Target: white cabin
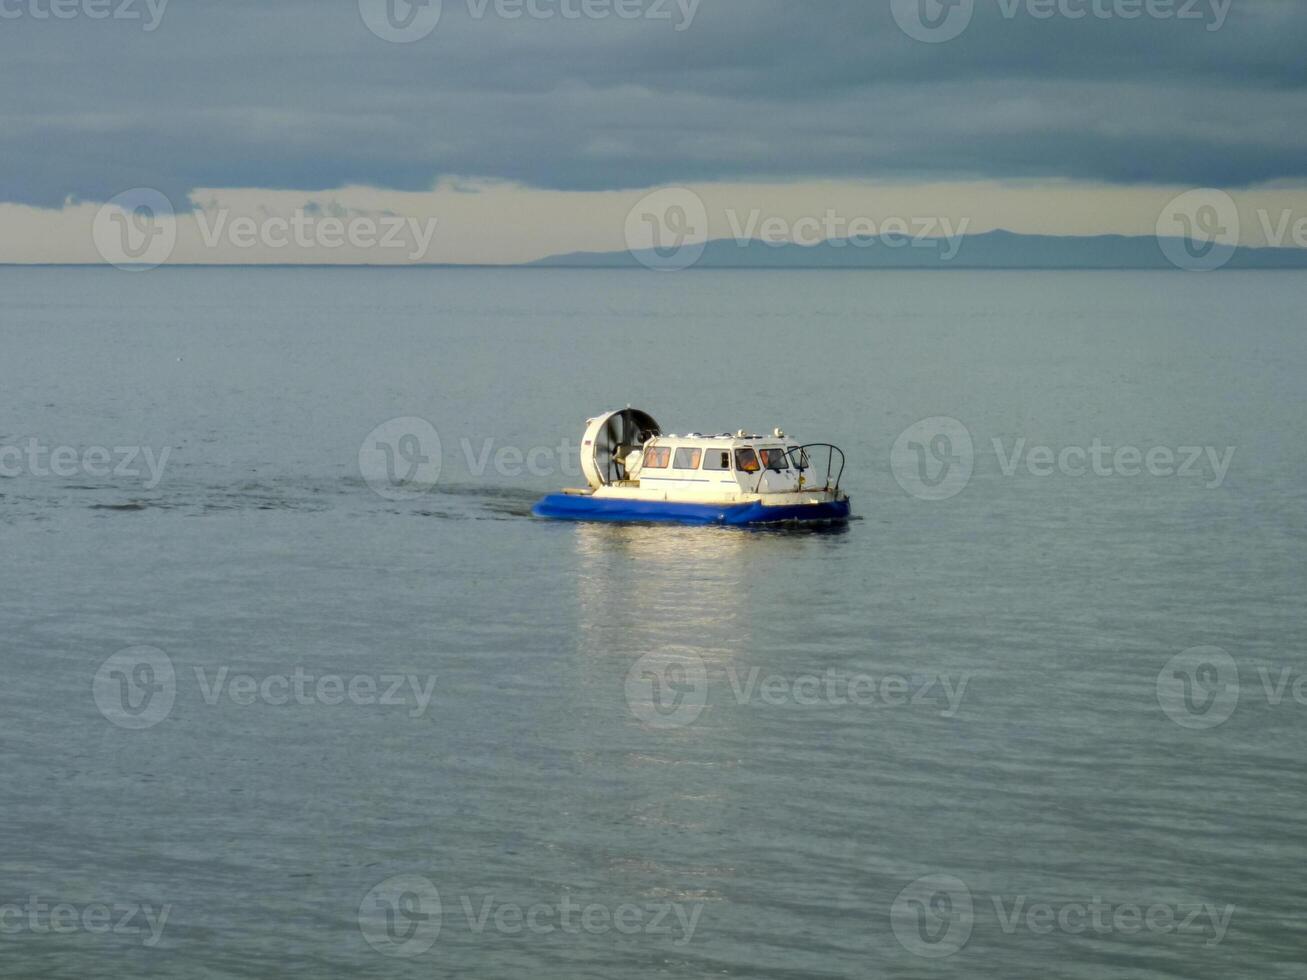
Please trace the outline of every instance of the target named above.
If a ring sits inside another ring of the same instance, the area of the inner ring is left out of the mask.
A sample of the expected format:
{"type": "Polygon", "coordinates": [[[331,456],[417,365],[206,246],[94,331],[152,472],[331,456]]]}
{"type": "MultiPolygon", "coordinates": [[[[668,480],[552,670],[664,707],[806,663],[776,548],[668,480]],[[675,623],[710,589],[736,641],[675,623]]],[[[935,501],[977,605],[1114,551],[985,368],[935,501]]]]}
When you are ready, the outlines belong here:
{"type": "Polygon", "coordinates": [[[750,496],[761,493],[794,492],[804,489],[810,465],[798,442],[787,438],[779,428],[770,436],[743,433],[706,436],[697,433],[658,436],[648,441],[643,448],[632,451],[624,461],[628,476],[626,483],[660,490],[691,494],[708,489],[714,499],[723,499],[723,492],[750,496]]]}
{"type": "Polygon", "coordinates": [[[590,486],[586,490],[567,491],[609,498],[719,504],[757,502],[782,505],[823,502],[839,498],[838,475],[831,472],[832,457],[821,459],[822,467],[814,467],[807,448],[776,427],[769,436],[743,431],[710,435],[692,432],[684,435],[662,434],[652,416],[630,408],[588,420],[581,451],[581,464],[590,486]]]}

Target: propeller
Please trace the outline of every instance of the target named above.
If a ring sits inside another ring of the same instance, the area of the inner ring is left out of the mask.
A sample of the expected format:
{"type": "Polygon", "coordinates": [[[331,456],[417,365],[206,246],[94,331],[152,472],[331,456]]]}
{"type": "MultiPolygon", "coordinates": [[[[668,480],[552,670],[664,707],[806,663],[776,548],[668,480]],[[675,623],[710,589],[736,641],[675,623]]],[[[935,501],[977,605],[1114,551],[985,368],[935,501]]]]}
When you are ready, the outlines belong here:
{"type": "Polygon", "coordinates": [[[596,469],[605,483],[617,482],[628,478],[624,462],[626,455],[640,447],[650,437],[658,435],[660,430],[656,421],[641,411],[629,408],[610,415],[596,435],[592,452],[596,469]]]}

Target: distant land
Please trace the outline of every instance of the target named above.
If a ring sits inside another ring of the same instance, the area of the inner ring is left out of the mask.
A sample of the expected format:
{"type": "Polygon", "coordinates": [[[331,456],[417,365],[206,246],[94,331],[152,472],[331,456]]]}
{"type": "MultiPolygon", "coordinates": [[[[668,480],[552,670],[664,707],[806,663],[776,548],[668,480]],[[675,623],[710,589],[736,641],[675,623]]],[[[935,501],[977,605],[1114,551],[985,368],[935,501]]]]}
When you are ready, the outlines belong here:
{"type": "MultiPolygon", "coordinates": [[[[892,242],[884,237],[833,239],[812,245],[719,239],[706,243],[696,258],[694,245],[659,255],[652,251],[573,252],[522,263],[322,263],[300,262],[262,263],[211,263],[167,262],[163,268],[407,268],[411,269],[534,268],[605,268],[790,269],[871,269],[1172,270],[1207,265],[1215,269],[1307,270],[1307,248],[1206,245],[1178,238],[1112,235],[1090,236],[1027,235],[998,230],[950,237],[904,237],[892,242]]],[[[0,267],[101,267],[102,263],[0,263],[0,267]]]]}
{"type": "MultiPolygon", "coordinates": [[[[1177,269],[1162,248],[1175,255],[1203,255],[1201,245],[1180,239],[1161,239],[1151,236],[1066,236],[1028,235],[999,230],[950,238],[904,239],[893,245],[880,238],[829,240],[815,245],[773,244],[757,240],[742,243],[730,238],[708,242],[693,268],[896,269],[1177,269]]],[[[527,264],[536,267],[572,267],[615,268],[667,265],[668,260],[649,252],[578,252],[547,257],[527,264]]],[[[1230,255],[1224,269],[1307,269],[1307,249],[1295,248],[1217,246],[1230,255]]]]}

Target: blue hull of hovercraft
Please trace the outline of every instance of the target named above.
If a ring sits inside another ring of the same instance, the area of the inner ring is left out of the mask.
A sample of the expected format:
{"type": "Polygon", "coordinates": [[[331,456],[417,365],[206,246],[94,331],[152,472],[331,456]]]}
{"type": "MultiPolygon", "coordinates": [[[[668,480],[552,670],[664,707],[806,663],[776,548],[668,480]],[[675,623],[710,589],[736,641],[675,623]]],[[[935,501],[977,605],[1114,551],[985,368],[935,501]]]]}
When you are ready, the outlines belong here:
{"type": "Polygon", "coordinates": [[[631,522],[658,522],[703,525],[742,526],[784,523],[830,523],[847,521],[851,512],[848,499],[830,502],[784,506],[765,506],[758,502],[723,505],[629,499],[599,498],[586,495],[552,494],[541,499],[533,508],[533,515],[543,518],[588,521],[631,522]]]}

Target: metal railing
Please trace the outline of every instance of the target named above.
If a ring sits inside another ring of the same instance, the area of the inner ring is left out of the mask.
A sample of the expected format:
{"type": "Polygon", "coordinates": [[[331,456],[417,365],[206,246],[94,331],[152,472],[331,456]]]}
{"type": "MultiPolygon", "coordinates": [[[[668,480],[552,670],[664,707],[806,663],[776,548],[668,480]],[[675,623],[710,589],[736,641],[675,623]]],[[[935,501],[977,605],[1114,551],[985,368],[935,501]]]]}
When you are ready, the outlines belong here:
{"type": "MultiPolygon", "coordinates": [[[[845,455],[839,447],[826,443],[810,443],[784,450],[792,468],[798,471],[801,482],[804,478],[803,474],[812,467],[808,449],[827,449],[827,461],[824,484],[820,487],[808,486],[802,489],[818,489],[835,493],[839,491],[839,486],[845,466],[845,455]],[[839,458],[838,471],[834,466],[834,459],[837,454],[839,458]],[[832,471],[836,472],[834,483],[830,482],[832,471]]],[[[753,492],[760,492],[762,481],[769,472],[785,472],[764,466],[761,470],[753,492]]]]}

